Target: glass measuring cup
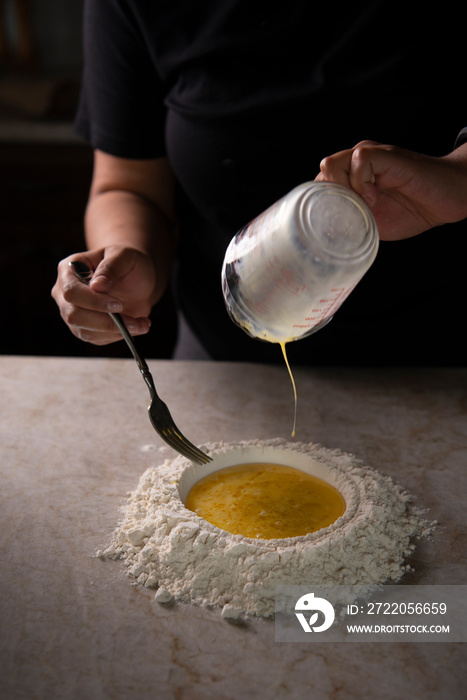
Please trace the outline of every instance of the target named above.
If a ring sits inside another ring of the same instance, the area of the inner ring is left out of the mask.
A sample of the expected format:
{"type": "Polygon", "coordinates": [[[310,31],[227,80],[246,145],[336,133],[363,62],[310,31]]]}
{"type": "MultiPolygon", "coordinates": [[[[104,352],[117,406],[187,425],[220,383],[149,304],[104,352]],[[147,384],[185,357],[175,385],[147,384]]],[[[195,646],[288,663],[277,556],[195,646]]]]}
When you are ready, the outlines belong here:
{"type": "Polygon", "coordinates": [[[308,336],[327,324],[375,259],[378,250],[379,236],[373,215],[361,198],[351,190],[333,183],[307,182],[297,187],[238,232],[231,241],[226,251],[222,269],[222,286],[226,308],[233,321],[251,336],[271,342],[284,343],[308,336]]]}

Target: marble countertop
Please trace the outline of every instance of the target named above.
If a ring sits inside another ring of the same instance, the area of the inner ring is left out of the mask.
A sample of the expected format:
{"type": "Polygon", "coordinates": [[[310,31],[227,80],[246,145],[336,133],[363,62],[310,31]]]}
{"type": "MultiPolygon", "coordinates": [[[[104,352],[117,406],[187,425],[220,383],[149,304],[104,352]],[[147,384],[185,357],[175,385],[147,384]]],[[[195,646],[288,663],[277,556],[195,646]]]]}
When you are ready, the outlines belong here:
{"type": "MultiPolygon", "coordinates": [[[[1,473],[0,547],[1,698],[21,698],[179,700],[295,699],[334,700],[409,698],[413,700],[460,700],[465,697],[465,643],[344,643],[310,644],[274,642],[274,621],[252,620],[243,626],[228,624],[218,611],[177,604],[169,609],[154,602],[154,592],[131,584],[120,563],[99,560],[95,551],[109,540],[129,491],[135,489],[141,473],[172,454],[151,428],[147,415],[148,394],[133,360],[37,358],[0,357],[1,405],[0,469],[1,473]]],[[[465,502],[467,474],[467,369],[295,369],[298,396],[297,439],[347,451],[402,484],[441,526],[433,540],[422,540],[410,562],[416,570],[407,576],[406,584],[467,584],[465,502]]],[[[150,361],[160,395],[166,400],[179,427],[194,442],[289,438],[293,416],[293,395],[285,367],[185,361],[150,361]]]]}

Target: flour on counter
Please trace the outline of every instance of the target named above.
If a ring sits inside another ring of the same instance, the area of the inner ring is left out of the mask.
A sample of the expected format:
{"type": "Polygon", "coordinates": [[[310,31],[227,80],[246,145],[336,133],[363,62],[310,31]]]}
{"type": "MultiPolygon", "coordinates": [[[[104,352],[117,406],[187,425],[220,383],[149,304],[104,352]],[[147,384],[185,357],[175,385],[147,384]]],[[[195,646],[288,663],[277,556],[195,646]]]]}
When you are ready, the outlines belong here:
{"type": "Polygon", "coordinates": [[[230,444],[216,443],[202,447],[215,458],[232,450],[270,447],[304,454],[327,466],[336,486],[346,500],[346,512],[330,526],[305,536],[278,540],[256,540],[225,532],[185,508],[180,496],[179,485],[184,473],[194,468],[191,462],[180,456],[165,461],[162,465],[147,469],[141,477],[137,489],[131,493],[110,545],[97,553],[101,558],[123,559],[129,574],[138,584],[158,589],[160,602],[173,599],[205,606],[220,606],[224,612],[223,616],[233,618],[241,614],[269,617],[274,614],[275,586],[324,584],[373,586],[386,582],[395,583],[411,568],[405,561],[415,548],[413,540],[430,534],[436,523],[426,521],[421,510],[414,505],[410,496],[391,479],[366,466],[353,455],[314,444],[291,443],[279,439],[230,444]]]}

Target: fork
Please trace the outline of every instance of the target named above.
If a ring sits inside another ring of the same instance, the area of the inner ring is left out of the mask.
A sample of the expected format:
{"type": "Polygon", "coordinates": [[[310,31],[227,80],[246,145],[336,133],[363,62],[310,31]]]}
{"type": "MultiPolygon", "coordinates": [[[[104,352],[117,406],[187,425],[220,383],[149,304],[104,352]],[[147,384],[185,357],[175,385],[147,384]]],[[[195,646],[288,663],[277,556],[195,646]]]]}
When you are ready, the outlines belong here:
{"type": "MultiPolygon", "coordinates": [[[[149,418],[155,430],[168,445],[187,458],[197,464],[204,464],[210,462],[212,458],[193,445],[181,432],[177,427],[166,404],[157,393],[153,378],[146,362],[139,354],[134,344],[131,336],[119,313],[108,313],[122,334],[136,362],[149,391],[151,399],[148,409],[149,418]]],[[[71,261],[69,264],[76,276],[85,284],[89,284],[93,273],[87,265],[80,261],[71,261]]]]}

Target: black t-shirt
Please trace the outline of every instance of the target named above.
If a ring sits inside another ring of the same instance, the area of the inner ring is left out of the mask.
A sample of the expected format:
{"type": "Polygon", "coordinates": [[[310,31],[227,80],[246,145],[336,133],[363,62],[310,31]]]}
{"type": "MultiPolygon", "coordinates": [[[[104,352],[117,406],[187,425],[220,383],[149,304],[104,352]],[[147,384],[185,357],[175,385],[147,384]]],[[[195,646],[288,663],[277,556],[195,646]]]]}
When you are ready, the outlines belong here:
{"type": "MultiPolygon", "coordinates": [[[[407,2],[316,3],[292,0],[284,5],[258,0],[106,0],[85,1],[85,64],[82,95],[76,121],[77,131],[95,147],[118,156],[139,159],[168,155],[177,178],[181,238],[177,282],[179,300],[188,320],[215,359],[281,361],[279,348],[250,338],[232,323],[224,308],[220,280],[224,251],[235,232],[293,187],[316,176],[321,158],[368,138],[437,156],[449,152],[459,131],[465,124],[465,95],[458,75],[464,71],[466,11],[447,2],[436,13],[406,16],[407,2]]],[[[467,232],[465,223],[430,231],[409,240],[381,243],[377,260],[325,329],[290,346],[292,361],[313,364],[465,364],[457,318],[465,299],[463,263],[467,232]]]]}

